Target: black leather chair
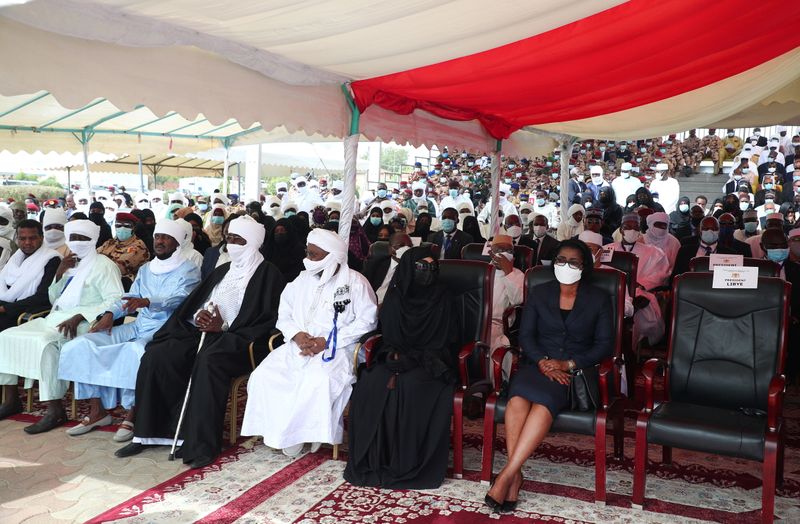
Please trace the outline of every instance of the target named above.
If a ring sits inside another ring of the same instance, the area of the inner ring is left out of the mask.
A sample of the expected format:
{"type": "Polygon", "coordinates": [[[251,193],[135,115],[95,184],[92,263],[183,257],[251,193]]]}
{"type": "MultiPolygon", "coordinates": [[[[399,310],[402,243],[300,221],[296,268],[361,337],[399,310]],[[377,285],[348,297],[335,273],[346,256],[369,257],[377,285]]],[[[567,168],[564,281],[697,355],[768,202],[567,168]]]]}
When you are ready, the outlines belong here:
{"type": "MultiPolygon", "coordinates": [[[[780,274],[780,266],[776,263],[770,260],[746,257],[742,259],[745,267],[758,267],[759,276],[764,277],[778,277],[780,274]]],[[[709,272],[709,267],[710,257],[702,256],[704,257],[695,257],[689,261],[689,272],[709,272]]]]}
{"type": "MultiPolygon", "coordinates": [[[[368,253],[368,260],[373,259],[377,259],[389,256],[389,248],[390,246],[388,241],[376,241],[370,245],[368,253]]],[[[422,242],[419,246],[432,246],[433,253],[437,254],[439,250],[439,246],[428,242],[422,242]]]]}
{"type": "MultiPolygon", "coordinates": [[[[574,433],[595,436],[595,501],[606,502],[606,443],[607,423],[610,418],[613,422],[614,442],[614,455],[622,458],[624,433],[623,414],[625,404],[620,392],[621,376],[621,360],[625,291],[625,275],[616,269],[601,268],[594,270],[591,285],[601,287],[608,295],[609,305],[613,312],[615,337],[613,356],[600,364],[600,379],[601,407],[594,412],[564,411],[555,418],[550,431],[574,433]]],[[[489,482],[493,473],[493,463],[497,424],[504,422],[505,409],[508,399],[505,395],[501,396],[499,390],[502,377],[502,362],[508,351],[514,354],[513,376],[520,353],[520,349],[506,346],[494,350],[492,356],[493,372],[497,389],[488,396],[485,409],[481,481],[489,482]]],[[[526,300],[535,299],[531,291],[535,286],[555,279],[552,266],[537,266],[526,272],[525,292],[526,300]]]]}
{"type": "Polygon", "coordinates": [[[763,463],[762,522],[773,522],[775,482],[782,482],[784,435],[782,408],[785,385],[783,373],[786,353],[791,285],[778,278],[760,277],[757,289],[713,289],[711,273],[683,273],[673,283],[673,319],[667,360],[651,359],[644,365],[645,405],[637,417],[632,505],[643,507],[648,443],[663,445],[663,461],[670,464],[672,447],[759,461],[763,463]],[[656,373],[665,375],[665,400],[656,407],[654,401],[653,384],[656,373]]]}
{"type": "Polygon", "coordinates": [[[638,267],[638,256],[630,252],[615,250],[611,261],[605,264],[625,273],[626,277],[626,284],[628,288],[628,292],[631,297],[635,297],[635,291],[637,287],[638,267]]]}
{"type": "MultiPolygon", "coordinates": [[[[529,246],[516,245],[514,248],[514,267],[524,272],[528,270],[533,264],[533,251],[529,246]]],[[[486,262],[490,262],[490,257],[482,254],[486,244],[480,243],[474,243],[463,246],[461,255],[463,260],[474,260],[486,262]]]]}
{"type": "MultiPolygon", "coordinates": [[[[485,399],[491,387],[490,382],[487,378],[487,365],[490,349],[487,343],[490,337],[492,313],[492,299],[495,267],[485,262],[461,260],[441,260],[439,267],[439,281],[445,285],[455,297],[455,303],[461,322],[463,338],[460,342],[458,361],[460,384],[454,397],[453,444],[454,453],[453,472],[455,478],[461,478],[463,471],[463,405],[465,396],[477,392],[483,392],[485,399]]],[[[380,342],[380,335],[376,334],[368,338],[361,346],[368,366],[380,342]]]]}

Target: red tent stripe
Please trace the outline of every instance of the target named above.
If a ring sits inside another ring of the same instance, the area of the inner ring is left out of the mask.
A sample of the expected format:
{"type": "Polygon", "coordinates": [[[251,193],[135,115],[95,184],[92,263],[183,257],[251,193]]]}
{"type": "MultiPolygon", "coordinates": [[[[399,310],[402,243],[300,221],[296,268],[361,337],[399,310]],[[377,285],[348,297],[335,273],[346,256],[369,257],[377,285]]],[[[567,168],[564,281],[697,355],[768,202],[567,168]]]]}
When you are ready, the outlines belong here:
{"type": "Polygon", "coordinates": [[[625,110],[661,100],[703,87],[748,70],[800,46],[800,32],[789,29],[800,25],[800,1],[766,0],[755,2],[748,0],[706,1],[702,0],[633,0],[539,35],[483,52],[402,72],[353,82],[352,87],[357,105],[362,111],[374,104],[401,114],[409,114],[417,108],[451,120],[479,120],[494,138],[506,138],[514,131],[524,126],[583,119],[625,110]],[[773,30],[763,29],[767,19],[777,22],[773,30]]]}

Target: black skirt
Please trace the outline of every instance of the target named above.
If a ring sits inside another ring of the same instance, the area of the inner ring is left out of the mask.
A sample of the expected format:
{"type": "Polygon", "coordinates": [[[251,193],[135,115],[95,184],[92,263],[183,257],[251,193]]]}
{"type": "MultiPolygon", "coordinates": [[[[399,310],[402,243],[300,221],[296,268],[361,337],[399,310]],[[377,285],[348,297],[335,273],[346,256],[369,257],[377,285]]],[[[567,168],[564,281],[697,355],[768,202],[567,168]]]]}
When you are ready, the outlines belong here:
{"type": "Polygon", "coordinates": [[[519,396],[531,402],[545,406],[554,418],[562,411],[568,407],[568,397],[569,387],[552,380],[543,375],[536,365],[522,365],[512,379],[509,390],[509,399],[515,396],[519,396]]]}

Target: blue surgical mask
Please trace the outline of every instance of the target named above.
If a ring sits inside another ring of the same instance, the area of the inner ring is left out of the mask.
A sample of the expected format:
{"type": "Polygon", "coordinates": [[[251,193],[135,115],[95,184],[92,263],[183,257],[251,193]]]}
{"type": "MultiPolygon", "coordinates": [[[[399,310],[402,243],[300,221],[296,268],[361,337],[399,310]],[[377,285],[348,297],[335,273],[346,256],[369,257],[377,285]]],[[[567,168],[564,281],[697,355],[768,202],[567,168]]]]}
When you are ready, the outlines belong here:
{"type": "Polygon", "coordinates": [[[766,255],[769,260],[779,263],[783,263],[787,258],[789,254],[789,248],[784,248],[782,249],[766,249],[766,255]]]}
{"type": "Polygon", "coordinates": [[[225,218],[226,217],[217,215],[218,216],[212,216],[210,220],[212,224],[217,225],[221,225],[225,222],[225,218]]]}
{"type": "Polygon", "coordinates": [[[770,183],[765,183],[764,186],[765,190],[771,190],[774,188],[774,184],[770,183]]]}
{"type": "Polygon", "coordinates": [[[744,228],[747,233],[752,233],[756,232],[758,226],[758,222],[745,222],[744,224],[744,228]]]}
{"type": "Polygon", "coordinates": [[[545,163],[547,167],[551,167],[553,164],[554,163],[550,161],[546,161],[545,163]]]}
{"type": "Polygon", "coordinates": [[[118,227],[116,230],[116,238],[121,241],[126,241],[132,237],[133,231],[131,228],[122,227],[118,227]]]}
{"type": "Polygon", "coordinates": [[[554,173],[556,172],[552,173],[552,175],[551,175],[553,179],[558,179],[560,175],[559,173],[554,173]]]}
{"type": "Polygon", "coordinates": [[[208,209],[208,204],[202,203],[198,205],[200,211],[202,212],[206,212],[208,209]]]}
{"type": "Polygon", "coordinates": [[[450,233],[454,231],[456,226],[455,220],[451,219],[442,219],[441,222],[442,228],[445,233],[450,233]]]}
{"type": "Polygon", "coordinates": [[[377,192],[377,196],[380,198],[385,198],[387,194],[387,190],[385,189],[378,189],[377,192]]]}
{"type": "Polygon", "coordinates": [[[449,192],[450,197],[455,198],[458,196],[458,190],[456,189],[450,189],[449,192]]]}
{"type": "Polygon", "coordinates": [[[545,204],[545,199],[543,198],[537,198],[536,201],[536,205],[540,207],[544,206],[545,204]]]}
{"type": "Polygon", "coordinates": [[[370,217],[370,223],[374,226],[378,226],[382,224],[383,222],[382,217],[370,217]]]}
{"type": "Polygon", "coordinates": [[[288,218],[293,216],[297,213],[294,211],[289,210],[284,212],[284,217],[288,218]]]}
{"type": "Polygon", "coordinates": [[[709,230],[705,230],[701,232],[701,239],[704,244],[710,245],[716,243],[718,239],[719,235],[719,231],[709,230]]]}

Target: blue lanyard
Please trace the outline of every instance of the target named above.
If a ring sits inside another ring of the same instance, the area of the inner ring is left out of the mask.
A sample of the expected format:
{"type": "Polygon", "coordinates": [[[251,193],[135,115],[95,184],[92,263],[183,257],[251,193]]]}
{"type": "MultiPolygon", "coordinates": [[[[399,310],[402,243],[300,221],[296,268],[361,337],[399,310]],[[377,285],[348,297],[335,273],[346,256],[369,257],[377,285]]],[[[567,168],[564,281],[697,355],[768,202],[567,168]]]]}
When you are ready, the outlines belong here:
{"type": "Polygon", "coordinates": [[[335,310],[333,322],[333,327],[331,331],[328,336],[325,347],[322,357],[323,362],[329,362],[335,358],[336,351],[337,347],[337,335],[338,331],[337,324],[338,310],[335,310]],[[324,351],[331,347],[331,353],[330,357],[326,357],[324,351]],[[331,346],[331,340],[333,340],[333,345],[331,346]]]}

